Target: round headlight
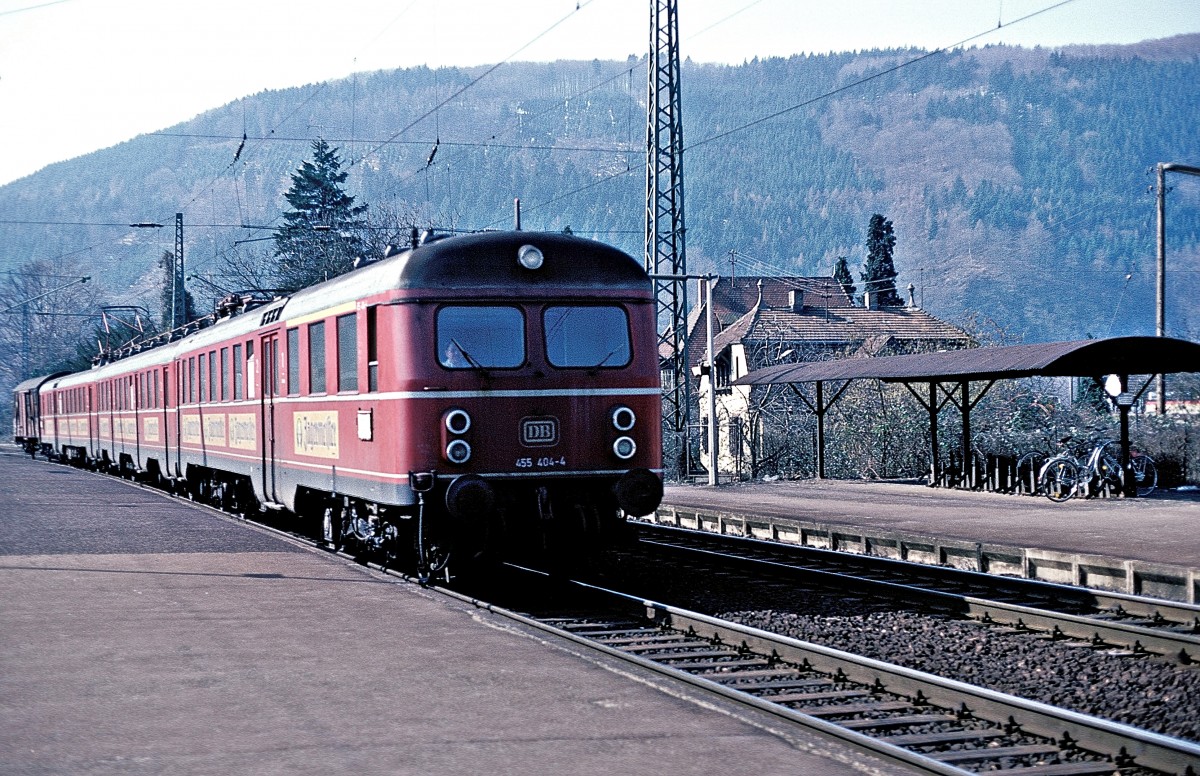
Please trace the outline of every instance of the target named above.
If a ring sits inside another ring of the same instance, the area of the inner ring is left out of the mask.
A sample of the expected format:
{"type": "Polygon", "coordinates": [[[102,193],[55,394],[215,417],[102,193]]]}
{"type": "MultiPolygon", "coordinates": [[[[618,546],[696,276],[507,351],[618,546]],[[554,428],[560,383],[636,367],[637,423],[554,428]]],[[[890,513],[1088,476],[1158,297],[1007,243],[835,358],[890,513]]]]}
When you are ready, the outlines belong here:
{"type": "Polygon", "coordinates": [[[613,451],[616,456],[623,460],[628,460],[634,456],[637,448],[634,440],[627,436],[623,436],[616,439],[613,444],[613,451]]]}
{"type": "Polygon", "coordinates": [[[521,266],[530,270],[537,270],[542,266],[544,259],[542,252],[534,246],[526,244],[520,247],[518,251],[518,261],[521,266]]]}
{"type": "Polygon", "coordinates": [[[455,464],[463,464],[469,460],[472,452],[470,444],[464,440],[460,439],[455,439],[448,444],[445,452],[447,460],[455,464]]]}
{"type": "Polygon", "coordinates": [[[459,409],[453,409],[445,414],[444,422],[447,430],[454,434],[463,434],[467,432],[471,425],[471,417],[466,411],[459,409]]]}
{"type": "Polygon", "coordinates": [[[613,409],[611,413],[611,420],[614,427],[619,431],[628,431],[632,429],[636,422],[636,416],[632,409],[622,405],[613,409]]]}

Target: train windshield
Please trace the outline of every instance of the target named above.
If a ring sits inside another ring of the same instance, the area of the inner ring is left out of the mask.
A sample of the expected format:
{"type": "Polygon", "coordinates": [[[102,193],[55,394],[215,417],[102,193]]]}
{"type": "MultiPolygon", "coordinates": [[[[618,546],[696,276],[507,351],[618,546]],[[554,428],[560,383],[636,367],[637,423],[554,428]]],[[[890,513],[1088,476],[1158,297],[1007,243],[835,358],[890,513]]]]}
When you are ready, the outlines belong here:
{"type": "Polygon", "coordinates": [[[525,362],[524,318],[519,308],[506,306],[444,306],[437,313],[437,345],[440,365],[453,369],[515,368],[525,362]]]}
{"type": "Polygon", "coordinates": [[[630,362],[631,353],[628,314],[621,306],[553,306],[545,308],[544,325],[547,358],[553,366],[571,368],[624,367],[630,362]]]}

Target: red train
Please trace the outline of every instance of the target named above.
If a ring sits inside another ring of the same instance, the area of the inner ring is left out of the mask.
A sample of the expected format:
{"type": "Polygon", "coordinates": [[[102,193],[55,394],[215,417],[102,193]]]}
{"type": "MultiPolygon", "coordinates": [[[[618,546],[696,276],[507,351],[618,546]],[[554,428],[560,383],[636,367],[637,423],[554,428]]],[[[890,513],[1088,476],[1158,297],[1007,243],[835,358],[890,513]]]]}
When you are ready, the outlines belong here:
{"type": "Polygon", "coordinates": [[[612,247],[559,233],[493,232],[438,239],[281,299],[225,316],[206,329],[83,372],[25,381],[15,391],[16,440],[64,459],[166,484],[237,511],[263,507],[293,514],[332,541],[400,552],[411,541],[426,572],[445,565],[451,547],[460,553],[574,550],[623,529],[623,514],[649,514],[661,501],[661,408],[653,286],[638,261],[612,247]]]}

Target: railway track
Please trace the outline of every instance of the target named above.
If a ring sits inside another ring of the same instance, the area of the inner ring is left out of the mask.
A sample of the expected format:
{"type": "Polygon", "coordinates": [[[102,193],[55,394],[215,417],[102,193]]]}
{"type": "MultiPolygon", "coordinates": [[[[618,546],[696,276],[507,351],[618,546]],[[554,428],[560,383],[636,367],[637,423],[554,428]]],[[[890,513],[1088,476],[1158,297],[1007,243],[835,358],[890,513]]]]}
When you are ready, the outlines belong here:
{"type": "Polygon", "coordinates": [[[724,563],[730,563],[757,574],[782,575],[845,590],[898,598],[985,623],[1047,633],[1050,637],[1083,641],[1093,646],[1123,649],[1133,656],[1157,655],[1188,664],[1200,662],[1200,606],[954,569],[803,547],[795,547],[739,537],[718,537],[685,529],[641,526],[642,544],[657,551],[683,556],[701,556],[724,563]]]}
{"type": "Polygon", "coordinates": [[[519,614],[470,598],[474,603],[540,629],[811,730],[828,735],[860,749],[928,773],[957,774],[982,772],[1045,776],[1170,773],[1179,775],[1200,773],[1199,745],[794,639],[581,582],[547,582],[567,587],[589,603],[566,613],[560,600],[549,612],[532,607],[519,614]]]}

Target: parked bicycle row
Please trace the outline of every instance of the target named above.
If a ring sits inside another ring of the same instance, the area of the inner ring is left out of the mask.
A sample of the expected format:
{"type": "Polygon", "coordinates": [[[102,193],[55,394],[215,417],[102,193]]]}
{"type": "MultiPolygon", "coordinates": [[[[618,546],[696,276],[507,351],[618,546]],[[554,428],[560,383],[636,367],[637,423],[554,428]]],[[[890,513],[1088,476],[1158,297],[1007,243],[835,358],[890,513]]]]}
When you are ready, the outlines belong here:
{"type": "MultiPolygon", "coordinates": [[[[965,461],[961,451],[951,451],[940,467],[938,484],[944,487],[955,487],[1006,493],[1044,495],[1053,501],[1060,502],[1075,498],[1118,496],[1126,491],[1122,472],[1120,443],[1110,440],[1101,440],[1091,444],[1079,455],[1074,454],[1063,441],[1058,452],[1050,454],[1032,450],[1019,456],[990,454],[977,446],[965,461]]],[[[1130,473],[1138,496],[1149,495],[1157,486],[1157,467],[1152,457],[1132,448],[1130,454],[1130,473]]]]}

